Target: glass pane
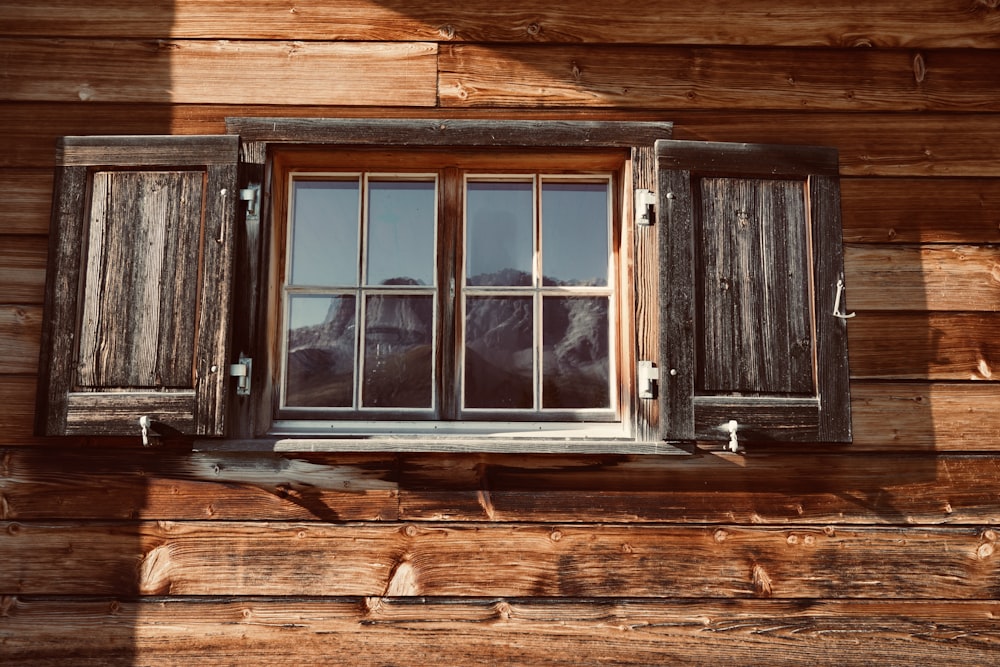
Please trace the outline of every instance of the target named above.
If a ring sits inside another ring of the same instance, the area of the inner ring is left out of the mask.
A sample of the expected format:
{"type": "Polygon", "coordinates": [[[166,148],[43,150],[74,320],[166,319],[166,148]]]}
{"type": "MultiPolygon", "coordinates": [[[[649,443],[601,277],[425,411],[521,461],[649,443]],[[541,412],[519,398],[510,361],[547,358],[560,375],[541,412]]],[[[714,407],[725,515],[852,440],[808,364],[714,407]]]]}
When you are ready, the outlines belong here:
{"type": "Polygon", "coordinates": [[[468,182],[467,187],[466,260],[467,284],[479,286],[523,286],[532,284],[533,228],[533,187],[531,182],[468,182]]]}
{"type": "Polygon", "coordinates": [[[544,285],[573,285],[604,286],[608,284],[609,191],[607,183],[558,183],[546,182],[542,189],[542,243],[544,285]]]}
{"type": "Polygon", "coordinates": [[[367,245],[367,285],[430,285],[434,283],[435,245],[435,182],[407,182],[373,181],[369,183],[369,213],[367,245]]]}
{"type": "Polygon", "coordinates": [[[609,301],[608,297],[544,297],[543,302],[543,408],[555,409],[610,408],[609,301]]]}
{"type": "Polygon", "coordinates": [[[429,295],[412,296],[376,295],[367,297],[365,348],[365,365],[363,389],[363,406],[368,407],[401,408],[428,408],[432,407],[433,353],[433,298],[429,295]]]}
{"type": "Polygon", "coordinates": [[[290,285],[352,286],[357,284],[358,262],[358,234],[360,215],[359,183],[355,181],[295,181],[294,186],[290,285]]]}
{"type": "Polygon", "coordinates": [[[534,407],[533,390],[533,310],[531,297],[468,297],[466,303],[464,402],[465,408],[507,408],[530,409],[534,407]]]}
{"type": "Polygon", "coordinates": [[[354,296],[317,297],[313,296],[292,296],[290,305],[286,370],[285,405],[292,407],[351,407],[353,403],[356,313],[354,296]]]}

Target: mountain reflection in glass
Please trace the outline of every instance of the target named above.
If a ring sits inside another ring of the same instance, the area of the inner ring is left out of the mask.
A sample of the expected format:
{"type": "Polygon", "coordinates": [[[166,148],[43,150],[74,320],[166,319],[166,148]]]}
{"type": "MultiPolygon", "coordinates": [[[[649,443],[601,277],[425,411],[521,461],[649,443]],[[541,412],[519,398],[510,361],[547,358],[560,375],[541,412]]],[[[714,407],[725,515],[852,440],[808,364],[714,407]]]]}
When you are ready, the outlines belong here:
{"type": "Polygon", "coordinates": [[[433,297],[428,295],[401,296],[391,295],[369,295],[366,300],[364,370],[362,393],[363,407],[396,408],[430,408],[432,403],[433,361],[432,337],[433,323],[433,297]]]}
{"type": "Polygon", "coordinates": [[[466,408],[489,408],[530,409],[534,407],[533,377],[533,297],[502,297],[469,297],[466,302],[465,380],[464,401],[466,408]]]}
{"type": "Polygon", "coordinates": [[[357,262],[360,212],[359,181],[355,179],[342,181],[317,181],[295,180],[293,188],[293,216],[290,284],[324,286],[357,284],[357,262]]]}
{"type": "Polygon", "coordinates": [[[285,404],[294,407],[350,407],[353,402],[355,359],[356,300],[354,296],[292,296],[290,302],[286,367],[285,404]]]}
{"type": "Polygon", "coordinates": [[[408,284],[401,282],[388,282],[406,280],[409,284],[431,285],[434,281],[435,235],[435,182],[381,181],[369,181],[368,227],[366,244],[367,250],[367,269],[365,285],[408,284]]]}
{"type": "Polygon", "coordinates": [[[466,184],[466,284],[478,286],[526,286],[532,284],[533,232],[533,184],[529,182],[481,182],[473,181],[466,184]]]}
{"type": "Polygon", "coordinates": [[[608,297],[544,297],[543,302],[542,363],[543,388],[542,407],[546,409],[558,408],[567,409],[610,408],[609,301],[608,297]]]}
{"type": "Polygon", "coordinates": [[[542,272],[546,285],[604,286],[608,284],[608,230],[609,186],[606,181],[599,183],[573,182],[544,182],[542,188],[542,272]]]}

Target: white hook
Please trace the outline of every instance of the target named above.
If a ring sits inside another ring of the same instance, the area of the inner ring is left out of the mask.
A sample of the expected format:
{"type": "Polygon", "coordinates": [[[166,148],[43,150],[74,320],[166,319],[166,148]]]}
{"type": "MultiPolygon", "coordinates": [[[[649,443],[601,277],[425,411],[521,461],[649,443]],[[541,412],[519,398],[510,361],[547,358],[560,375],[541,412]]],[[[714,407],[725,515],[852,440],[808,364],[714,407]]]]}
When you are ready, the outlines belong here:
{"type": "Polygon", "coordinates": [[[144,415],[138,420],[141,431],[142,442],[143,446],[147,447],[150,445],[149,438],[149,430],[151,423],[150,417],[144,415]]]}
{"type": "Polygon", "coordinates": [[[727,425],[726,428],[730,435],[728,446],[728,449],[734,453],[738,451],[739,447],[737,432],[738,428],[738,422],[735,420],[730,420],[727,425]]]}
{"type": "Polygon", "coordinates": [[[847,319],[855,317],[857,313],[841,314],[841,300],[844,289],[844,281],[838,278],[837,285],[837,289],[833,313],[834,316],[842,319],[847,319]]]}

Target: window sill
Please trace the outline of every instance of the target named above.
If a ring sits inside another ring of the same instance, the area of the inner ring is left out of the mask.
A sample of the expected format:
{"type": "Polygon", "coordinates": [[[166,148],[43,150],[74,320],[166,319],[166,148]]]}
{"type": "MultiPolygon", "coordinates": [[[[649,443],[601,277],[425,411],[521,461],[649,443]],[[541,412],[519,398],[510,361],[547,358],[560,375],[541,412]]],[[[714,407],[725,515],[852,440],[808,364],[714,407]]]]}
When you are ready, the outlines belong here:
{"type": "Polygon", "coordinates": [[[443,435],[427,435],[417,434],[391,435],[379,435],[279,437],[274,436],[252,439],[201,439],[194,442],[194,451],[283,452],[378,452],[401,453],[474,453],[539,454],[616,454],[687,455],[691,453],[674,444],[662,441],[637,441],[631,438],[554,437],[550,435],[521,436],[443,435]]]}

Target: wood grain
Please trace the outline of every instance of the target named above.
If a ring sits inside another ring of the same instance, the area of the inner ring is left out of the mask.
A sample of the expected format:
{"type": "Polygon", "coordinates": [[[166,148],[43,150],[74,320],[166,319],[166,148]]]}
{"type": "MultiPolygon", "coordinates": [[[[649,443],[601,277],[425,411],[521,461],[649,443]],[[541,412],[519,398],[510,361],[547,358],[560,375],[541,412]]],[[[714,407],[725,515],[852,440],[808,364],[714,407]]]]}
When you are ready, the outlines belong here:
{"type": "Polygon", "coordinates": [[[869,598],[990,600],[1000,568],[996,530],[965,527],[786,527],[530,524],[332,524],[196,521],[101,523],[51,522],[1,523],[0,556],[7,565],[0,573],[0,590],[11,595],[273,595],[519,597],[869,598]]]}
{"type": "MultiPolygon", "coordinates": [[[[574,109],[570,110],[517,109],[502,117],[526,120],[621,120],[674,122],[674,139],[815,145],[833,146],[840,150],[840,176],[953,177],[1000,178],[1000,114],[887,113],[761,112],[754,113],[677,111],[665,108],[639,111],[574,109]]],[[[441,110],[374,107],[169,105],[165,104],[126,105],[108,104],[97,105],[81,103],[11,103],[5,106],[6,123],[0,126],[0,143],[8,148],[0,156],[0,168],[45,168],[54,165],[54,145],[58,136],[78,134],[224,134],[226,117],[377,117],[484,118],[497,117],[491,110],[441,110]]]]}
{"type": "Polygon", "coordinates": [[[35,306],[0,305],[0,374],[8,373],[15,374],[32,374],[37,372],[39,344],[42,324],[42,307],[35,306]]]}
{"type": "Polygon", "coordinates": [[[848,245],[845,249],[846,290],[845,297],[847,310],[972,311],[994,311],[1000,307],[1000,266],[995,248],[988,246],[962,245],[930,245],[916,246],[894,245],[848,245]]]}
{"type": "Polygon", "coordinates": [[[883,525],[1000,524],[997,489],[980,481],[1000,475],[1000,460],[996,455],[878,454],[792,452],[739,455],[703,452],[689,457],[626,456],[406,455],[397,469],[395,458],[387,455],[191,454],[168,450],[33,448],[0,449],[2,509],[0,519],[22,521],[127,519],[162,520],[216,520],[371,521],[403,519],[417,521],[559,522],[570,516],[587,523],[737,523],[754,525],[877,524],[883,525]],[[91,482],[100,476],[100,488],[91,482]]]}
{"type": "Polygon", "coordinates": [[[3,192],[6,204],[0,208],[0,234],[23,234],[36,235],[48,233],[51,201],[52,175],[49,170],[16,170],[0,169],[0,192],[3,192]]]}
{"type": "Polygon", "coordinates": [[[2,302],[9,304],[41,304],[43,300],[46,265],[47,261],[47,239],[43,236],[14,235],[0,237],[0,291],[2,302]]]}
{"type": "Polygon", "coordinates": [[[946,48],[997,48],[1000,17],[994,4],[986,0],[957,3],[946,0],[925,0],[915,12],[896,3],[861,4],[843,0],[828,2],[817,0],[769,0],[739,7],[722,0],[674,2],[666,12],[655,0],[642,0],[623,13],[618,6],[586,0],[577,0],[542,6],[532,0],[515,0],[501,4],[480,0],[470,0],[459,5],[446,0],[425,0],[417,4],[403,0],[343,0],[334,6],[297,4],[293,6],[279,0],[249,0],[240,3],[238,20],[225,0],[175,0],[170,3],[137,5],[126,0],[113,0],[89,7],[70,0],[42,0],[30,4],[0,7],[0,24],[7,35],[143,38],[176,37],[218,39],[378,40],[382,41],[421,40],[485,42],[527,42],[780,45],[795,46],[946,48]]]}
{"type": "Polygon", "coordinates": [[[969,313],[935,312],[923,313],[901,312],[861,312],[849,322],[851,372],[853,378],[912,380],[916,379],[949,380],[1000,380],[1000,343],[995,334],[1000,328],[1000,314],[993,312],[969,313]]]}
{"type": "Polygon", "coordinates": [[[134,447],[112,451],[107,449],[13,448],[0,453],[3,475],[0,479],[0,491],[4,498],[2,518],[21,520],[54,519],[195,519],[232,520],[250,516],[256,519],[325,521],[394,520],[398,512],[395,458],[389,455],[330,455],[318,457],[265,454],[195,454],[160,448],[151,450],[134,447]],[[91,482],[97,476],[103,480],[99,488],[91,482]]]}
{"type": "Polygon", "coordinates": [[[841,184],[844,241],[853,243],[1000,243],[1000,179],[912,178],[843,178],[841,184]]]}
{"type": "Polygon", "coordinates": [[[902,661],[924,664],[990,664],[1000,643],[995,618],[1000,609],[993,601],[939,601],[627,600],[424,599],[419,601],[379,598],[301,598],[278,600],[265,598],[145,600],[61,600],[3,597],[0,636],[8,656],[19,664],[62,665],[71,653],[74,665],[147,664],[187,666],[193,664],[233,665],[307,662],[311,665],[394,664],[399,665],[622,665],[740,663],[748,656],[767,656],[768,665],[824,664],[835,655],[839,664],[891,664],[902,661]]]}
{"type": "Polygon", "coordinates": [[[293,98],[301,104],[434,106],[437,99],[436,45],[424,43],[362,43],[170,40],[132,41],[20,39],[0,39],[0,60],[15,64],[0,73],[0,100],[19,101],[158,103],[279,104],[293,98]]]}
{"type": "Polygon", "coordinates": [[[1000,62],[1000,51],[945,51],[917,54],[905,50],[821,49],[674,48],[639,46],[464,45],[443,45],[440,56],[440,104],[444,107],[587,107],[745,110],[930,111],[995,111],[1000,109],[996,94],[1000,83],[994,73],[1000,62]]]}
{"type": "Polygon", "coordinates": [[[1000,399],[1000,385],[992,382],[969,383],[852,383],[852,416],[855,437],[849,451],[886,450],[909,451],[1000,451],[1000,418],[995,407],[1000,399]]]}

